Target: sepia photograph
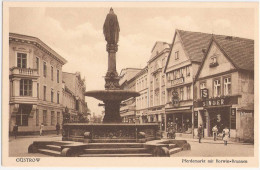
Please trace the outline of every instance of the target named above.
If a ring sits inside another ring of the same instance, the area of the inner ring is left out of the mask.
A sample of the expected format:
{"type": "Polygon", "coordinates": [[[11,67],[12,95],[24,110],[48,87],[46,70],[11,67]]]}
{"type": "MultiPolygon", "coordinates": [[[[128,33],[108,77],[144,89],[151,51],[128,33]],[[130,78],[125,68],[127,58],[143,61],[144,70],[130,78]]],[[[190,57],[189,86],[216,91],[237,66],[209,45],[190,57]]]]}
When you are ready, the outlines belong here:
{"type": "Polygon", "coordinates": [[[259,2],[203,2],[63,2],[3,2],[3,41],[2,90],[2,164],[6,166],[74,166],[97,167],[112,166],[195,167],[259,167],[259,116],[258,112],[259,98],[259,58],[259,2]]]}

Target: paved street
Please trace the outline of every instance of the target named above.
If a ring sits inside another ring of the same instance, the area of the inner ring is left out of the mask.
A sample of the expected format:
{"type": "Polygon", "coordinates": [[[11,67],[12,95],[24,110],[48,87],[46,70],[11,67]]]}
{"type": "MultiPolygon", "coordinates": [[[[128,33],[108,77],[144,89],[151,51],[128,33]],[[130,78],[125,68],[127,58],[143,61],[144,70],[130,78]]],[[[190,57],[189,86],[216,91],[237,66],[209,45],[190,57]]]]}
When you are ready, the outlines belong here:
{"type": "MultiPolygon", "coordinates": [[[[233,156],[238,157],[245,156],[243,157],[253,156],[254,152],[254,145],[249,144],[235,143],[231,143],[226,146],[225,147],[223,143],[220,139],[219,141],[207,140],[206,139],[202,140],[202,143],[198,143],[197,139],[183,138],[176,138],[179,139],[183,139],[187,140],[190,144],[191,146],[191,150],[187,151],[183,151],[172,155],[172,157],[227,157],[233,156]]],[[[28,151],[28,146],[34,141],[48,141],[61,140],[61,136],[53,135],[49,135],[47,136],[29,136],[21,137],[21,136],[16,139],[15,140],[12,136],[9,141],[10,155],[12,157],[45,157],[45,155],[39,154],[29,154],[28,151]]]]}
{"type": "Polygon", "coordinates": [[[15,140],[14,137],[10,137],[9,142],[9,151],[10,149],[9,156],[12,157],[45,157],[45,155],[36,153],[30,154],[28,152],[28,146],[34,142],[32,141],[50,141],[61,140],[61,134],[60,136],[54,135],[47,135],[45,136],[18,136],[17,140],[16,138],[15,140]]]}
{"type": "Polygon", "coordinates": [[[198,143],[197,139],[177,138],[178,139],[185,139],[189,142],[191,146],[191,150],[187,151],[183,151],[172,155],[172,157],[221,157],[247,157],[254,156],[254,145],[250,144],[237,143],[231,142],[226,146],[224,145],[222,140],[215,141],[207,139],[202,139],[202,143],[198,143]]]}

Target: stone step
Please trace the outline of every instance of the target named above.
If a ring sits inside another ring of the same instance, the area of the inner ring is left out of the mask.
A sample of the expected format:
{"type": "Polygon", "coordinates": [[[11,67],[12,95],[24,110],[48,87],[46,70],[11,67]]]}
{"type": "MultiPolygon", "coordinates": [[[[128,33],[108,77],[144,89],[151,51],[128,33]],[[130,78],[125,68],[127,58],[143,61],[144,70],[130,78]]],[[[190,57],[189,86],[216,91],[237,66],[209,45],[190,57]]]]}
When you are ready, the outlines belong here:
{"type": "Polygon", "coordinates": [[[87,148],[143,148],[144,145],[141,143],[88,143],[86,147],[87,148]]]}
{"type": "Polygon", "coordinates": [[[136,142],[136,139],[91,139],[91,142],[94,143],[123,143],[136,142]]]}
{"type": "Polygon", "coordinates": [[[125,153],[123,154],[142,153],[148,153],[149,151],[148,149],[144,148],[97,148],[93,149],[84,149],[84,153],[89,154],[120,154],[118,153],[122,154],[125,153]]]}
{"type": "Polygon", "coordinates": [[[56,151],[60,152],[61,151],[61,147],[58,145],[47,145],[43,148],[56,151]]]}
{"type": "Polygon", "coordinates": [[[59,157],[60,155],[61,157],[61,152],[51,150],[47,149],[38,149],[38,152],[46,155],[59,157]]]}
{"type": "Polygon", "coordinates": [[[177,145],[175,144],[169,144],[169,150],[177,147],[177,145]]]}
{"type": "Polygon", "coordinates": [[[147,153],[137,153],[135,154],[84,154],[78,156],[80,157],[151,157],[154,155],[147,153]]]}
{"type": "Polygon", "coordinates": [[[175,147],[177,148],[170,149],[169,152],[170,155],[174,154],[178,152],[182,151],[182,148],[175,147]]]}

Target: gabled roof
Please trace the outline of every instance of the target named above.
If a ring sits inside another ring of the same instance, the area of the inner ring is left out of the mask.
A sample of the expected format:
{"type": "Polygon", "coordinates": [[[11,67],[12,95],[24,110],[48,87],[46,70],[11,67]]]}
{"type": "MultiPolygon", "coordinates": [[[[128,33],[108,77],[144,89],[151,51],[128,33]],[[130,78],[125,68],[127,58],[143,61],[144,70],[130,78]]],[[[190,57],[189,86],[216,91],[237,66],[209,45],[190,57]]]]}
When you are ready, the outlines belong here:
{"type": "MultiPolygon", "coordinates": [[[[249,70],[251,69],[252,71],[254,64],[254,41],[249,39],[234,37],[227,36],[223,35],[216,35],[207,33],[195,32],[180,30],[176,29],[172,44],[174,45],[175,38],[178,33],[179,36],[185,52],[192,62],[202,62],[203,59],[205,55],[204,51],[208,49],[213,37],[219,44],[226,53],[230,58],[235,66],[241,69],[249,70]]],[[[171,51],[167,60],[166,66],[164,71],[166,71],[170,56],[171,56],[171,51]]],[[[171,50],[172,52],[172,47],[171,50]]]]}
{"type": "Polygon", "coordinates": [[[253,71],[254,69],[254,40],[243,38],[227,36],[217,35],[213,35],[213,39],[220,47],[226,54],[230,59],[235,66],[236,67],[239,69],[245,69],[243,70],[253,71]]]}
{"type": "Polygon", "coordinates": [[[209,44],[212,37],[212,34],[198,32],[194,32],[181,30],[176,29],[176,31],[179,35],[184,49],[191,61],[194,61],[201,62],[204,56],[204,54],[202,50],[204,49],[206,50],[209,44]]]}
{"type": "Polygon", "coordinates": [[[254,71],[254,40],[244,38],[228,36],[220,35],[213,35],[204,57],[201,65],[200,66],[195,78],[195,82],[196,82],[203,66],[206,59],[210,50],[210,48],[213,43],[213,41],[232,64],[233,64],[236,69],[240,69],[250,71],[254,71]]]}

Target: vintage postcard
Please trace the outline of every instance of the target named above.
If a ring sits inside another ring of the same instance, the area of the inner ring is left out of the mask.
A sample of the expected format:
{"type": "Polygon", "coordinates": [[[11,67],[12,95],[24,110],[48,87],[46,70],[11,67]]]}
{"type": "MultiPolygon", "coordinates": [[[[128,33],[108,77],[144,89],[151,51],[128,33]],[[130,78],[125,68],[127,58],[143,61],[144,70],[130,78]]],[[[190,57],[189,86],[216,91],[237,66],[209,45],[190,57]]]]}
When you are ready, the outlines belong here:
{"type": "Polygon", "coordinates": [[[259,167],[259,161],[259,52],[259,2],[85,2],[3,2],[3,36],[2,95],[2,166],[67,167],[240,167],[259,167]]]}

